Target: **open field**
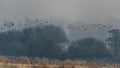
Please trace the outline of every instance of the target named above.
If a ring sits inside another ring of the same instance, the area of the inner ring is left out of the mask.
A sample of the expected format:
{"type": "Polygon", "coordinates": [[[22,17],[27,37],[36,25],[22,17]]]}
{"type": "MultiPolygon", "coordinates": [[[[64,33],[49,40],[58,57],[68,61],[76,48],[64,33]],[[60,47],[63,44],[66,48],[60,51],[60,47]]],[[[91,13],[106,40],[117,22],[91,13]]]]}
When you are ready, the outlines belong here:
{"type": "Polygon", "coordinates": [[[120,65],[118,64],[110,64],[106,63],[94,62],[96,61],[91,62],[81,61],[83,60],[79,61],[77,60],[73,61],[69,60],[63,61],[53,60],[41,59],[37,58],[33,59],[29,59],[26,57],[21,57],[17,58],[13,57],[0,57],[0,68],[120,68],[120,65]]]}

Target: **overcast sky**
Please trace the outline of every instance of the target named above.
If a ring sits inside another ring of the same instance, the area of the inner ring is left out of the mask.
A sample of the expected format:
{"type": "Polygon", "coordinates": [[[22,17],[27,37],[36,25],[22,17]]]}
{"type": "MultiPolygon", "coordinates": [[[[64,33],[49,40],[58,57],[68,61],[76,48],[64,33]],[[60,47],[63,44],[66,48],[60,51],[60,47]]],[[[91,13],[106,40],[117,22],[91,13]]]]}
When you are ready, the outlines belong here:
{"type": "Polygon", "coordinates": [[[29,17],[34,18],[47,17],[56,16],[64,18],[68,20],[75,20],[82,19],[93,18],[101,16],[112,16],[116,18],[120,19],[120,0],[0,0],[0,20],[5,19],[9,19],[16,20],[21,19],[28,16],[29,17]]]}
{"type": "MultiPolygon", "coordinates": [[[[63,19],[58,19],[59,22],[57,23],[63,22],[63,23],[62,24],[67,24],[71,22],[71,23],[80,22],[77,24],[82,23],[102,23],[100,22],[107,24],[113,24],[118,26],[119,28],[120,18],[120,0],[0,0],[0,22],[3,21],[9,20],[15,21],[24,20],[25,17],[36,18],[45,18],[54,17],[61,18],[63,19]],[[66,23],[64,23],[64,20],[68,22],[66,23]],[[101,18],[103,19],[100,19],[101,18]]],[[[67,35],[70,39],[75,39],[81,37],[89,36],[94,36],[102,38],[106,37],[105,32],[106,34],[106,32],[102,30],[104,32],[100,32],[101,30],[99,32],[95,32],[99,30],[95,29],[94,31],[92,28],[90,30],[92,31],[85,33],[87,32],[82,31],[78,32],[79,31],[73,32],[67,30],[69,29],[65,28],[67,35]],[[80,33],[81,32],[83,33],[80,33]],[[80,35],[82,36],[79,36],[80,35]]],[[[56,21],[55,22],[56,24],[56,21]]]]}

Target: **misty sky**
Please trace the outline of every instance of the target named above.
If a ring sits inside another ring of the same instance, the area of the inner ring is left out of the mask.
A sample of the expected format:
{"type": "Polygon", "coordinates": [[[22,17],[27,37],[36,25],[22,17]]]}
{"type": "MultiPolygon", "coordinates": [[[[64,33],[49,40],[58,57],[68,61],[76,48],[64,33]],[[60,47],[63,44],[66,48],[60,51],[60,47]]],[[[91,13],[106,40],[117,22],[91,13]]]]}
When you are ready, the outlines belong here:
{"type": "Polygon", "coordinates": [[[25,17],[37,18],[46,17],[61,17],[66,19],[67,20],[77,20],[82,19],[82,20],[86,19],[93,18],[93,19],[100,16],[112,16],[116,18],[120,19],[120,0],[0,0],[0,20],[7,19],[17,20],[22,19],[25,17]]]}
{"type": "MultiPolygon", "coordinates": [[[[120,26],[120,0],[0,0],[0,22],[8,20],[16,21],[17,22],[21,20],[23,21],[25,17],[34,18],[40,18],[38,19],[45,18],[56,18],[56,20],[58,20],[53,22],[58,24],[58,23],[62,22],[62,24],[75,23],[77,24],[82,23],[86,24],[93,23],[113,24],[118,26],[119,28],[120,26]],[[59,18],[61,19],[58,19],[59,18]]],[[[88,31],[90,32],[79,31],[75,31],[73,32],[68,30],[65,25],[65,30],[70,39],[75,39],[80,37],[91,36],[95,36],[101,38],[106,38],[106,35],[104,35],[108,32],[105,29],[99,30],[95,28],[92,28],[88,31]]]]}

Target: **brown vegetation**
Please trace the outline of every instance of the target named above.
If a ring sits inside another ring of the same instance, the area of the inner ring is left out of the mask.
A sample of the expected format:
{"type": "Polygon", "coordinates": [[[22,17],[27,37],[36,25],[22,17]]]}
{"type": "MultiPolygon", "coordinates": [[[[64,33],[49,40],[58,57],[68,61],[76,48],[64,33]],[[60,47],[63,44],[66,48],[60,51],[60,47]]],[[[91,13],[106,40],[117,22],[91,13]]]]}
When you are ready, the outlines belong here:
{"type": "Polygon", "coordinates": [[[93,61],[95,62],[88,62],[81,60],[82,61],[76,60],[72,61],[72,60],[61,61],[55,60],[42,59],[38,58],[31,59],[26,57],[18,57],[20,58],[12,57],[6,57],[2,56],[1,58],[0,56],[0,68],[120,68],[119,64],[110,64],[99,62],[95,61],[97,62],[93,61]]]}

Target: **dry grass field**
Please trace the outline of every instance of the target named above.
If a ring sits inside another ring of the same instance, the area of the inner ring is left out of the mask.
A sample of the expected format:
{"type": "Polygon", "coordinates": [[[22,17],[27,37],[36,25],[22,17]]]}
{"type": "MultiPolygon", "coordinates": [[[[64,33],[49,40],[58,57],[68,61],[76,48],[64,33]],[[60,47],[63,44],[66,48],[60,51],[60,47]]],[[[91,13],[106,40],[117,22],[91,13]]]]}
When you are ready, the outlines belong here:
{"type": "Polygon", "coordinates": [[[26,57],[18,57],[20,58],[12,57],[6,57],[2,56],[1,58],[0,56],[0,68],[120,68],[119,64],[109,64],[105,63],[95,62],[96,61],[91,62],[81,61],[83,60],[79,61],[77,60],[73,61],[69,60],[63,61],[53,60],[41,59],[37,58],[33,59],[30,59],[26,57]]]}

